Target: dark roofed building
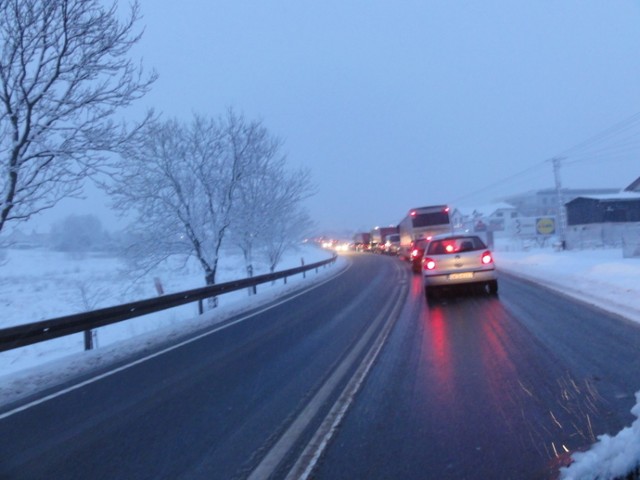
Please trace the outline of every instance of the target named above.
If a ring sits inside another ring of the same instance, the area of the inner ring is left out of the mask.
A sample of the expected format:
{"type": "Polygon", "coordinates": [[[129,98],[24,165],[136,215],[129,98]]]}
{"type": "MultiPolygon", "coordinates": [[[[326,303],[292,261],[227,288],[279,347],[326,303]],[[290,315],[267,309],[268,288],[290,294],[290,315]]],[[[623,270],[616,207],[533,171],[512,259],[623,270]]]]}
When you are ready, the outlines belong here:
{"type": "Polygon", "coordinates": [[[581,197],[576,198],[565,204],[567,213],[567,223],[569,226],[574,225],[581,225],[599,223],[640,222],[640,193],[623,192],[618,194],[597,196],[581,197]]]}
{"type": "Polygon", "coordinates": [[[625,191],[630,192],[636,192],[640,193],[640,177],[639,177],[627,187],[626,186],[625,191]]]}
{"type": "MultiPolygon", "coordinates": [[[[510,196],[503,199],[503,201],[515,207],[520,215],[533,217],[538,216],[556,215],[558,203],[557,198],[557,191],[552,188],[543,189],[510,196]]],[[[619,193],[621,188],[585,188],[584,189],[566,188],[561,189],[561,195],[565,204],[574,199],[580,197],[588,197],[619,193]]]]}

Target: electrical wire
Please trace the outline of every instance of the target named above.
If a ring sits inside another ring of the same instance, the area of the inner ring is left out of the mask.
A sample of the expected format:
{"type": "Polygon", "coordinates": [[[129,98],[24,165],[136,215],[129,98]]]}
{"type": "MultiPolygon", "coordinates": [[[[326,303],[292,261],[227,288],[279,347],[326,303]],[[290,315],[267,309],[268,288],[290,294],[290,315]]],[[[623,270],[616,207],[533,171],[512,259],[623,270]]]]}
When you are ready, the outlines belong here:
{"type": "MultiPolygon", "coordinates": [[[[476,196],[508,183],[512,186],[515,180],[542,167],[547,168],[547,164],[555,158],[561,158],[563,167],[579,164],[589,164],[605,162],[610,163],[621,163],[627,161],[636,161],[640,153],[640,111],[632,115],[577,144],[562,151],[551,159],[537,163],[526,169],[470,193],[454,199],[451,203],[456,203],[476,196]],[[602,142],[614,142],[608,144],[602,142]]],[[[522,180],[530,181],[534,177],[528,176],[522,180]]]]}
{"type": "MultiPolygon", "coordinates": [[[[472,198],[480,194],[501,186],[508,182],[513,184],[513,181],[524,175],[529,173],[535,170],[541,169],[548,162],[546,161],[540,162],[524,170],[502,179],[484,187],[481,189],[472,192],[466,195],[457,198],[450,201],[449,203],[455,204],[460,202],[462,200],[472,198]]],[[[528,181],[531,177],[526,177],[528,178],[522,179],[528,181]]]]}
{"type": "Polygon", "coordinates": [[[579,151],[584,148],[597,143],[612,136],[613,135],[630,129],[640,124],[640,112],[633,113],[634,114],[579,143],[561,152],[556,156],[560,157],[577,156],[579,151]]]}

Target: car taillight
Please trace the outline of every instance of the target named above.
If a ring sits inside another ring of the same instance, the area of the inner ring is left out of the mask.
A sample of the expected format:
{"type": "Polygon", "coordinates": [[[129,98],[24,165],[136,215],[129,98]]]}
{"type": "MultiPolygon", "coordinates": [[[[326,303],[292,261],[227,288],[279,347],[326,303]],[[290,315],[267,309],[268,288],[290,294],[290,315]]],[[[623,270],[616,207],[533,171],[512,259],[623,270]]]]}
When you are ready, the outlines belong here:
{"type": "Polygon", "coordinates": [[[411,257],[417,257],[419,255],[419,251],[416,249],[415,249],[411,251],[411,257]]]}
{"type": "Polygon", "coordinates": [[[434,270],[436,267],[436,262],[432,259],[428,258],[424,258],[426,259],[423,259],[423,269],[426,270],[434,270]]]}
{"type": "Polygon", "coordinates": [[[482,255],[481,259],[483,264],[489,264],[493,262],[493,259],[490,251],[485,251],[482,255]]]}

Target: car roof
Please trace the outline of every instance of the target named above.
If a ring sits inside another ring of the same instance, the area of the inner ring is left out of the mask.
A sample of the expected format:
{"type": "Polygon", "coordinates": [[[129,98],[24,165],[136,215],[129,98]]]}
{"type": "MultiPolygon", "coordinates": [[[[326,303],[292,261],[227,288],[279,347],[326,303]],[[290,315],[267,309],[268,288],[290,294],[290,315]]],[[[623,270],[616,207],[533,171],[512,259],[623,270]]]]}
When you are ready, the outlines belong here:
{"type": "Polygon", "coordinates": [[[451,234],[453,233],[447,233],[445,234],[440,234],[432,236],[429,240],[430,241],[436,241],[446,239],[468,238],[478,237],[476,236],[478,235],[471,234],[457,233],[451,234]]]}

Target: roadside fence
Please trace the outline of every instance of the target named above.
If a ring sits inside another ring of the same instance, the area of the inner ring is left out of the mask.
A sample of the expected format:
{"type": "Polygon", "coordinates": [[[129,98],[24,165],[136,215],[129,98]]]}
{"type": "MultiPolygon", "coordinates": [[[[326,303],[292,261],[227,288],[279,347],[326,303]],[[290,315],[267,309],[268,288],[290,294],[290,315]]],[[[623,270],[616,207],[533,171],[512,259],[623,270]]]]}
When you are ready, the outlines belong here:
{"type": "Polygon", "coordinates": [[[320,268],[333,264],[338,257],[334,254],[330,259],[286,270],[208,286],[185,291],[86,312],[0,329],[0,352],[17,348],[73,334],[85,332],[85,351],[93,348],[91,331],[96,328],[101,327],[194,302],[199,302],[199,314],[203,313],[203,301],[231,292],[246,288],[254,288],[258,285],[282,279],[287,283],[287,278],[299,274],[304,274],[312,269],[318,272],[320,268]]]}

